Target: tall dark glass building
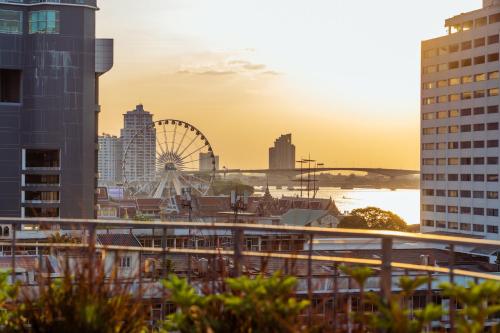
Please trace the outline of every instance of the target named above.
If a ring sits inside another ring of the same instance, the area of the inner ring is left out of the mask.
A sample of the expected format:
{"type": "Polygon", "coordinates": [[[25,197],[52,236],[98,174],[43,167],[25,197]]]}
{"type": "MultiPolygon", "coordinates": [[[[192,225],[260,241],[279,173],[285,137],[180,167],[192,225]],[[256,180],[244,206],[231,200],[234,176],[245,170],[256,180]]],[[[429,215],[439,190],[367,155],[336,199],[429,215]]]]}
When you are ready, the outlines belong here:
{"type": "Polygon", "coordinates": [[[93,218],[95,214],[98,139],[97,132],[99,108],[98,95],[100,76],[112,67],[113,40],[95,39],[95,14],[98,9],[95,0],[0,0],[0,216],[25,217],[93,218]]]}

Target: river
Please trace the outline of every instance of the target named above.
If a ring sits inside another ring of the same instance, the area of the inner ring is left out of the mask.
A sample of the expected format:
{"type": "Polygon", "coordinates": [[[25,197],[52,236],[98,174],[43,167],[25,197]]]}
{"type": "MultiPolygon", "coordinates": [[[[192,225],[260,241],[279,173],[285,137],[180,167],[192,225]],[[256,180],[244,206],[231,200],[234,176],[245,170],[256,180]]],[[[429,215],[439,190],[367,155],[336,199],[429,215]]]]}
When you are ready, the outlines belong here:
{"type": "MultiPolygon", "coordinates": [[[[339,209],[342,213],[357,208],[364,208],[369,206],[373,206],[394,212],[406,221],[407,224],[419,224],[419,189],[400,189],[393,191],[386,189],[372,189],[358,188],[349,190],[331,187],[321,187],[317,194],[317,198],[332,198],[339,209]]],[[[270,193],[275,197],[300,195],[300,191],[291,191],[285,188],[281,189],[277,189],[274,187],[270,187],[270,193]]],[[[302,196],[307,197],[307,193],[305,191],[302,196]]]]}

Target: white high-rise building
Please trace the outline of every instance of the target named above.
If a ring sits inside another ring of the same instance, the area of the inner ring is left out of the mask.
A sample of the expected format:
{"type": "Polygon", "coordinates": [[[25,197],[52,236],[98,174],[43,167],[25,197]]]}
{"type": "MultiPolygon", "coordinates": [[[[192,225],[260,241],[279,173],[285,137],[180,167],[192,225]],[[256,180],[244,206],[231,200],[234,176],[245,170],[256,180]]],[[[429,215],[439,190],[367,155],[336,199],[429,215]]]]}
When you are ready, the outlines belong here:
{"type": "Polygon", "coordinates": [[[206,171],[219,170],[219,157],[220,156],[216,155],[212,158],[212,152],[209,152],[205,153],[201,152],[200,154],[199,152],[199,170],[202,171],[206,171]]]}
{"type": "Polygon", "coordinates": [[[137,181],[150,181],[154,180],[155,174],[156,148],[156,132],[155,128],[151,126],[153,122],[152,114],[144,110],[143,105],[137,105],[135,110],[130,111],[124,114],[124,127],[121,131],[121,136],[123,151],[124,164],[123,173],[124,181],[130,182],[137,181]]]}
{"type": "Polygon", "coordinates": [[[421,222],[422,232],[458,233],[494,239],[500,239],[499,161],[500,153],[499,145],[500,99],[499,94],[500,0],[484,0],[482,9],[458,15],[446,20],[445,25],[448,35],[422,42],[421,133],[421,222]]]}
{"type": "Polygon", "coordinates": [[[104,134],[98,138],[99,144],[98,161],[99,183],[100,186],[113,185],[122,181],[122,146],[120,138],[108,134],[104,134]]]}
{"type": "Polygon", "coordinates": [[[291,169],[295,168],[295,147],[292,143],[292,135],[290,134],[280,135],[280,137],[274,141],[274,146],[269,148],[269,169],[291,169]]]}

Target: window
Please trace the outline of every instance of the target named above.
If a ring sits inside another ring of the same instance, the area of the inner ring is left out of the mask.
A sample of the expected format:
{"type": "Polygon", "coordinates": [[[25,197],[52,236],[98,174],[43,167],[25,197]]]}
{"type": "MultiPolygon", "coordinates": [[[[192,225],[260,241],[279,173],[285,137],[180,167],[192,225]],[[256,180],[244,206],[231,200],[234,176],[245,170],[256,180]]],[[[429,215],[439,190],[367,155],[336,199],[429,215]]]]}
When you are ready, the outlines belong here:
{"type": "MultiPolygon", "coordinates": [[[[471,191],[469,190],[461,190],[460,193],[460,197],[465,198],[470,198],[471,196],[471,191]]],[[[470,212],[470,207],[469,210],[470,212]]]]}
{"type": "Polygon", "coordinates": [[[498,113],[499,107],[498,109],[498,105],[493,105],[495,106],[488,106],[487,110],[488,114],[491,114],[498,113]]]}
{"type": "Polygon", "coordinates": [[[437,71],[437,67],[434,65],[430,65],[432,66],[427,66],[423,68],[423,73],[426,74],[433,73],[437,71]]]}
{"type": "Polygon", "coordinates": [[[423,189],[422,192],[423,195],[426,196],[434,196],[434,190],[432,189],[423,189]]]}
{"type": "Polygon", "coordinates": [[[456,206],[448,206],[448,213],[454,214],[458,214],[458,207],[456,206]]]}
{"type": "Polygon", "coordinates": [[[428,105],[436,103],[435,102],[435,97],[429,97],[427,98],[423,98],[423,102],[421,102],[425,105],[428,105]]]}
{"type": "Polygon", "coordinates": [[[473,77],[472,75],[468,75],[466,76],[462,76],[462,83],[464,84],[468,83],[472,83],[473,81],[473,77]]]}
{"type": "Polygon", "coordinates": [[[471,141],[462,141],[460,144],[460,148],[463,149],[470,149],[471,147],[471,141]]]}
{"type": "Polygon", "coordinates": [[[458,197],[458,191],[456,190],[448,190],[448,197],[458,197]]]}
{"type": "Polygon", "coordinates": [[[485,124],[483,123],[479,123],[477,124],[473,124],[473,131],[484,131],[485,129],[485,124]]]}
{"type": "Polygon", "coordinates": [[[461,63],[461,67],[468,67],[472,65],[472,59],[468,58],[470,59],[462,59],[461,63]]]}
{"type": "Polygon", "coordinates": [[[488,75],[488,80],[492,80],[497,79],[500,77],[499,72],[500,71],[492,71],[494,72],[489,72],[488,75]]]}
{"type": "Polygon", "coordinates": [[[476,207],[473,209],[474,215],[480,216],[484,216],[484,208],[480,208],[476,207]]]}
{"type": "Polygon", "coordinates": [[[465,50],[471,49],[472,47],[472,42],[470,41],[466,41],[461,43],[461,47],[462,51],[465,50]]]}
{"type": "Polygon", "coordinates": [[[436,205],[435,207],[435,211],[438,212],[440,212],[445,213],[446,211],[446,206],[442,205],[436,205]]]}
{"type": "Polygon", "coordinates": [[[488,140],[487,143],[487,147],[490,148],[495,148],[499,146],[499,140],[488,140]]]}
{"type": "Polygon", "coordinates": [[[444,221],[436,221],[436,228],[446,228],[446,222],[444,221]]]}
{"type": "Polygon", "coordinates": [[[448,228],[451,229],[456,229],[454,230],[458,229],[458,223],[456,222],[448,222],[448,228]]]}
{"type": "Polygon", "coordinates": [[[422,115],[422,119],[425,120],[430,120],[435,119],[435,115],[434,112],[429,112],[431,113],[425,113],[422,115]]]}
{"type": "Polygon", "coordinates": [[[428,227],[434,227],[434,221],[430,220],[423,220],[422,223],[423,226],[428,227]]]}
{"type": "Polygon", "coordinates": [[[468,182],[470,182],[472,180],[472,176],[469,174],[461,174],[460,177],[461,181],[468,182]]]}
{"type": "Polygon", "coordinates": [[[122,268],[130,268],[131,266],[131,257],[129,256],[122,256],[124,257],[120,257],[119,262],[119,267],[122,268]]]}
{"type": "Polygon", "coordinates": [[[436,161],[437,165],[446,165],[446,158],[437,158],[436,161]]]}
{"type": "Polygon", "coordinates": [[[423,83],[423,89],[426,90],[435,88],[436,85],[435,82],[426,82],[428,83],[423,83]]]}
{"type": "Polygon", "coordinates": [[[461,158],[461,162],[460,160],[461,165],[471,165],[471,158],[461,158]]]}
{"type": "Polygon", "coordinates": [[[425,128],[423,129],[423,133],[424,135],[428,135],[435,134],[436,132],[436,128],[432,127],[433,128],[425,128]]]}
{"type": "Polygon", "coordinates": [[[483,157],[474,157],[473,160],[473,164],[476,165],[484,165],[485,161],[485,158],[483,157]]]}
{"type": "Polygon", "coordinates": [[[461,125],[460,130],[462,132],[471,132],[471,125],[461,125]]]}
{"type": "Polygon", "coordinates": [[[493,123],[488,123],[487,126],[487,130],[491,131],[492,130],[498,130],[499,128],[499,123],[497,122],[491,122],[493,123]]]}
{"type": "Polygon", "coordinates": [[[441,95],[443,96],[438,96],[437,102],[440,103],[444,103],[448,102],[448,96],[446,95],[441,95]]]}
{"type": "Polygon", "coordinates": [[[498,234],[498,226],[494,225],[487,225],[487,232],[490,233],[498,234]]]}
{"type": "Polygon", "coordinates": [[[448,131],[449,129],[449,133],[458,133],[459,131],[459,126],[457,125],[453,125],[455,126],[449,126],[448,131]]]}
{"type": "Polygon", "coordinates": [[[444,119],[448,117],[448,111],[441,111],[437,112],[437,119],[444,119]]]}
{"type": "Polygon", "coordinates": [[[487,181],[490,182],[498,182],[498,174],[488,174],[486,177],[487,181]]]}
{"type": "Polygon", "coordinates": [[[459,93],[455,94],[450,94],[449,96],[449,100],[450,102],[459,101],[461,97],[461,94],[457,94],[459,93]]]}
{"type": "Polygon", "coordinates": [[[24,176],[25,180],[24,184],[25,186],[42,185],[59,185],[59,175],[33,175],[29,174],[24,176]]]}
{"type": "Polygon", "coordinates": [[[449,116],[450,118],[459,117],[460,115],[460,113],[458,109],[454,109],[449,111],[449,116]]]}
{"type": "Polygon", "coordinates": [[[487,95],[486,94],[485,90],[476,90],[478,91],[474,91],[474,98],[483,98],[487,95]]]}
{"type": "Polygon", "coordinates": [[[449,84],[450,86],[459,85],[461,83],[460,78],[450,78],[449,80],[449,84]]]}
{"type": "Polygon", "coordinates": [[[484,232],[484,225],[476,224],[474,224],[473,227],[473,231],[476,232],[484,232]]]}
{"type": "Polygon", "coordinates": [[[493,54],[488,54],[488,62],[494,62],[499,60],[499,53],[491,53],[493,54]]]}
{"type": "Polygon", "coordinates": [[[485,39],[484,37],[482,38],[478,38],[474,40],[474,47],[481,47],[485,45],[485,39]]]}
{"type": "MultiPolygon", "coordinates": [[[[450,70],[459,68],[460,66],[460,65],[459,61],[451,61],[453,62],[449,62],[448,66],[450,70]]],[[[429,67],[431,67],[430,65],[429,67]]]]}
{"type": "Polygon", "coordinates": [[[40,11],[33,11],[29,13],[29,33],[32,34],[36,33],[57,34],[60,32],[59,12],[52,10],[44,10],[40,11]]]}
{"type": "Polygon", "coordinates": [[[446,63],[442,63],[444,64],[439,64],[438,67],[438,72],[444,71],[448,70],[448,64],[446,63]]]}
{"type": "Polygon", "coordinates": [[[446,191],[442,189],[437,189],[435,193],[436,195],[437,196],[442,197],[446,197],[446,191]]]}
{"type": "Polygon", "coordinates": [[[498,157],[487,157],[487,164],[490,165],[498,165],[498,157]]]}
{"type": "Polygon", "coordinates": [[[482,191],[473,191],[473,198],[481,199],[484,198],[484,192],[482,191]]]}
{"type": "Polygon", "coordinates": [[[475,26],[476,28],[481,27],[487,25],[487,17],[481,17],[483,18],[479,18],[474,21],[475,22],[475,26]]]}
{"type": "Polygon", "coordinates": [[[485,144],[484,145],[484,141],[480,140],[476,141],[473,142],[473,147],[476,148],[484,148],[485,144]]]}
{"type": "Polygon", "coordinates": [[[488,36],[488,45],[493,44],[495,44],[499,42],[499,35],[497,34],[495,35],[488,36]]]}
{"type": "Polygon", "coordinates": [[[29,202],[58,202],[59,200],[59,192],[57,191],[25,191],[25,200],[29,202]]]}
{"type": "MultiPolygon", "coordinates": [[[[447,148],[451,143],[447,144],[446,142],[439,142],[441,143],[437,143],[437,145],[436,149],[441,150],[446,150],[447,148]]],[[[452,149],[451,147],[450,149],[452,149]]]]}
{"type": "Polygon", "coordinates": [[[480,74],[476,74],[474,77],[475,81],[478,82],[487,80],[487,75],[486,73],[482,73],[480,74]]]}
{"type": "Polygon", "coordinates": [[[438,81],[437,82],[437,87],[439,88],[446,87],[448,84],[448,80],[440,80],[438,81]]]}
{"type": "Polygon", "coordinates": [[[463,214],[470,215],[471,213],[471,208],[469,207],[461,207],[460,209],[460,213],[463,214]]]}
{"type": "Polygon", "coordinates": [[[486,215],[488,216],[492,216],[496,217],[499,216],[498,211],[498,209],[496,209],[488,208],[486,211],[486,215]]]}
{"type": "Polygon", "coordinates": [[[25,164],[26,168],[60,168],[60,157],[59,150],[53,150],[31,149],[25,149],[25,159],[26,157],[25,164]]]}
{"type": "Polygon", "coordinates": [[[434,212],[434,206],[432,205],[425,205],[425,203],[422,207],[422,210],[425,211],[430,212],[434,212]]]}
{"type": "Polygon", "coordinates": [[[423,57],[426,58],[431,58],[436,56],[437,54],[437,50],[435,49],[429,49],[431,50],[427,50],[423,52],[423,57]]]}
{"type": "Polygon", "coordinates": [[[436,174],[436,181],[445,181],[446,177],[445,178],[445,174],[436,174]]]}
{"type": "Polygon", "coordinates": [[[441,126],[443,127],[438,127],[437,129],[437,133],[440,134],[446,134],[448,132],[448,128],[445,126],[441,126]]]}
{"type": "Polygon", "coordinates": [[[474,58],[474,63],[475,65],[484,64],[485,62],[485,56],[478,56],[474,58]]]}
{"type": "Polygon", "coordinates": [[[49,217],[47,218],[59,217],[59,208],[53,207],[24,207],[25,217],[31,218],[38,217],[49,217]]]}
{"type": "Polygon", "coordinates": [[[490,88],[492,89],[488,89],[488,96],[498,96],[499,94],[499,89],[497,88],[490,88]]]}
{"type": "Polygon", "coordinates": [[[490,199],[498,199],[499,197],[499,195],[497,191],[488,191],[487,194],[487,198],[490,199]]]}
{"type": "Polygon", "coordinates": [[[423,180],[426,181],[433,181],[434,179],[434,174],[423,174],[423,180]]]}
{"type": "Polygon", "coordinates": [[[458,181],[458,174],[449,174],[448,177],[448,181],[458,181]]]}
{"type": "Polygon", "coordinates": [[[448,158],[448,165],[459,165],[459,159],[457,158],[448,158]]]}
{"type": "Polygon", "coordinates": [[[485,113],[484,107],[475,107],[473,110],[473,114],[476,115],[480,115],[485,113]]]}
{"type": "Polygon", "coordinates": [[[470,113],[473,111],[469,108],[465,109],[461,109],[460,113],[462,117],[463,116],[469,116],[473,113],[470,113]]]}
{"type": "MultiPolygon", "coordinates": [[[[473,21],[471,20],[469,21],[467,21],[463,23],[462,28],[463,31],[467,31],[472,29],[473,25],[473,21]]],[[[463,45],[465,43],[462,43],[462,47],[463,45]]]]}
{"type": "Polygon", "coordinates": [[[22,34],[22,12],[20,11],[4,10],[0,10],[0,33],[9,34],[22,34]]]}
{"type": "Polygon", "coordinates": [[[485,178],[483,174],[474,174],[473,178],[475,182],[484,182],[485,178]]]}
{"type": "Polygon", "coordinates": [[[470,231],[471,229],[471,225],[466,223],[460,223],[460,230],[465,231],[470,231]]]}
{"type": "Polygon", "coordinates": [[[500,13],[496,13],[498,14],[490,15],[489,18],[489,23],[491,24],[495,23],[500,22],[500,13]]]}
{"type": "Polygon", "coordinates": [[[422,164],[425,165],[434,165],[434,159],[432,158],[425,158],[422,160],[422,164]]]}
{"type": "Polygon", "coordinates": [[[421,146],[423,146],[423,150],[434,150],[435,144],[433,143],[425,143],[421,146]]]}
{"type": "Polygon", "coordinates": [[[0,103],[20,103],[21,97],[21,70],[0,69],[0,103]]]}

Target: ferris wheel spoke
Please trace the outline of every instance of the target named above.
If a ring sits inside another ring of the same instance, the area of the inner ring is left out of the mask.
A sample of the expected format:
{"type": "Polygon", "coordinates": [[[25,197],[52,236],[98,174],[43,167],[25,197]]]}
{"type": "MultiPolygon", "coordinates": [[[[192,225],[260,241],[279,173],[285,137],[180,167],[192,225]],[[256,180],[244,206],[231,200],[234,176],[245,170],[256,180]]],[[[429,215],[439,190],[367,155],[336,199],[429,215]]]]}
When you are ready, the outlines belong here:
{"type": "Polygon", "coordinates": [[[179,174],[179,177],[183,179],[184,181],[188,183],[190,188],[194,188],[200,195],[204,195],[204,193],[197,188],[199,187],[194,186],[192,182],[184,177],[182,174],[179,174]]]}
{"type": "Polygon", "coordinates": [[[182,145],[185,138],[188,132],[189,128],[190,127],[185,127],[185,130],[179,144],[176,149],[175,152],[175,154],[177,154],[179,150],[182,145]]]}
{"type": "Polygon", "coordinates": [[[176,138],[177,126],[177,121],[174,126],[173,137],[171,148],[172,153],[174,150],[176,138]]]}
{"type": "MultiPolygon", "coordinates": [[[[160,151],[161,150],[163,155],[167,155],[166,154],[165,150],[164,150],[162,145],[159,139],[158,138],[157,134],[155,137],[159,147],[160,147],[160,151]]],[[[165,143],[167,146],[168,148],[168,145],[169,144],[165,143]]]]}
{"type": "Polygon", "coordinates": [[[163,134],[164,140],[166,147],[166,151],[169,151],[168,147],[167,132],[166,125],[164,121],[163,126],[163,134]]]}
{"type": "Polygon", "coordinates": [[[198,177],[193,175],[190,175],[190,176],[199,181],[205,184],[209,185],[210,183],[209,181],[198,177]]]}
{"type": "Polygon", "coordinates": [[[178,155],[178,156],[182,156],[189,147],[196,141],[197,137],[196,135],[189,143],[178,155]]]}
{"type": "Polygon", "coordinates": [[[183,161],[197,152],[201,151],[201,150],[207,146],[204,145],[193,151],[187,155],[181,158],[182,162],[183,161]]]}

